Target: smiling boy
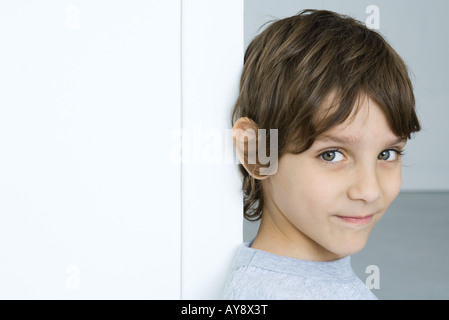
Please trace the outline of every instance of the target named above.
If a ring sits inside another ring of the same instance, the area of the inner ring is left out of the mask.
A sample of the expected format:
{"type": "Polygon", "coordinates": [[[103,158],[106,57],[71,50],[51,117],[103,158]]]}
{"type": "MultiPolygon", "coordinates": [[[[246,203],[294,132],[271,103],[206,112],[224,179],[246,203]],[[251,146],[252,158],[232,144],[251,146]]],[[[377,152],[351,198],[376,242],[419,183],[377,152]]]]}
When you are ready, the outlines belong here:
{"type": "Polygon", "coordinates": [[[411,134],[421,129],[415,110],[415,100],[406,65],[390,45],[377,33],[352,18],[323,10],[304,10],[295,16],[274,22],[252,41],[246,52],[239,94],[232,116],[236,150],[241,163],[239,168],[243,178],[242,187],[244,194],[244,216],[250,220],[262,219],[255,240],[241,245],[236,255],[223,294],[222,299],[377,299],[354,273],[350,264],[350,256],[364,248],[371,231],[401,190],[401,154],[411,134]],[[242,132],[261,129],[278,129],[278,141],[272,142],[268,136],[264,144],[277,143],[278,159],[276,169],[268,174],[262,174],[263,163],[248,163],[249,143],[242,132]]]}

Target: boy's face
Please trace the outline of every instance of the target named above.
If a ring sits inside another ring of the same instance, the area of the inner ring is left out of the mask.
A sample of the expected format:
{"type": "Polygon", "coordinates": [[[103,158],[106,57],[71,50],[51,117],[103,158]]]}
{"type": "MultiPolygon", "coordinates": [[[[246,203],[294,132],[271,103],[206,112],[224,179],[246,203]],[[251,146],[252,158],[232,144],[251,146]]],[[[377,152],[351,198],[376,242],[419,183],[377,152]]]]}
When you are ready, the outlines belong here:
{"type": "Polygon", "coordinates": [[[371,231],[400,191],[401,181],[401,163],[400,152],[405,146],[405,140],[399,139],[390,129],[385,116],[378,105],[373,100],[366,98],[355,117],[339,125],[317,139],[309,150],[297,155],[287,154],[280,159],[277,173],[262,180],[264,196],[263,216],[259,233],[252,247],[268,250],[273,253],[310,260],[332,260],[355,253],[363,248],[371,231]]]}

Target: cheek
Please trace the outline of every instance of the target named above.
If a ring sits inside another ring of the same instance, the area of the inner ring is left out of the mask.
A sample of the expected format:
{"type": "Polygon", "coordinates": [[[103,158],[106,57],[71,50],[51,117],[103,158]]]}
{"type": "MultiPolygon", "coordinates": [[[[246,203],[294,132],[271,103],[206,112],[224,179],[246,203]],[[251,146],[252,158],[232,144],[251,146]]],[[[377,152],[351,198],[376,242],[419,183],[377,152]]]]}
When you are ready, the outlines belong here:
{"type": "Polygon", "coordinates": [[[383,178],[383,194],[388,202],[388,205],[397,197],[400,191],[401,187],[401,169],[400,167],[397,169],[386,173],[383,178]]]}
{"type": "Polygon", "coordinates": [[[289,177],[288,184],[284,186],[285,196],[285,200],[288,201],[288,212],[291,214],[296,215],[296,219],[319,219],[320,217],[319,213],[328,212],[335,204],[341,189],[339,180],[335,181],[329,182],[329,177],[316,170],[304,170],[296,172],[296,174],[289,177]]]}
{"type": "Polygon", "coordinates": [[[328,176],[324,176],[319,174],[312,174],[308,176],[308,179],[304,182],[303,195],[303,200],[310,206],[317,208],[321,208],[325,207],[330,203],[335,203],[336,199],[341,192],[341,186],[339,185],[341,182],[337,180],[330,180],[328,176]]]}

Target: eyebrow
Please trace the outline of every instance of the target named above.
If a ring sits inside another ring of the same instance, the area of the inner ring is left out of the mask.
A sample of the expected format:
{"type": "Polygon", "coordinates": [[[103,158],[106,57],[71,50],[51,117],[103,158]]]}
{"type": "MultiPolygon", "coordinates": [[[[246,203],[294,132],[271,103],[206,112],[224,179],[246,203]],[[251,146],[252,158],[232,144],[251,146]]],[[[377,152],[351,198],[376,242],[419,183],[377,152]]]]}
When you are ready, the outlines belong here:
{"type": "MultiPolygon", "coordinates": [[[[336,136],[327,134],[323,134],[325,135],[319,136],[316,140],[316,141],[325,142],[331,142],[344,145],[354,145],[358,143],[360,139],[356,136],[336,136]]],[[[407,138],[397,137],[393,139],[388,141],[387,141],[386,145],[394,145],[406,142],[407,138]]]]}

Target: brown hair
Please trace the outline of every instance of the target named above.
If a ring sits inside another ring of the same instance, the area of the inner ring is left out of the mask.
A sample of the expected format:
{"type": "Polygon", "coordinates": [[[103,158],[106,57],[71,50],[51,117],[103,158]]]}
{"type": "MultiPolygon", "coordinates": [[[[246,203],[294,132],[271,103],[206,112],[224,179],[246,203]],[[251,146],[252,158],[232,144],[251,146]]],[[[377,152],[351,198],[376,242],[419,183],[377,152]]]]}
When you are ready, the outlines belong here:
{"type": "MultiPolygon", "coordinates": [[[[269,146],[269,129],[278,129],[278,160],[286,153],[298,154],[310,148],[317,137],[348,118],[361,95],[365,94],[379,104],[385,113],[393,132],[399,137],[410,139],[412,133],[420,130],[420,126],[415,110],[415,99],[406,64],[396,52],[377,31],[368,29],[363,23],[347,16],[324,10],[313,10],[307,9],[294,16],[273,22],[250,43],[245,54],[238,98],[233,109],[231,121],[233,126],[238,118],[247,117],[253,120],[259,128],[266,129],[266,142],[269,146]],[[329,109],[324,117],[316,117],[323,101],[332,92],[336,93],[332,105],[337,107],[329,109]]],[[[243,177],[242,188],[244,195],[244,217],[249,220],[257,220],[261,218],[263,205],[262,183],[249,174],[241,163],[239,169],[243,177]]],[[[257,164],[252,172],[258,172],[257,164]]]]}

